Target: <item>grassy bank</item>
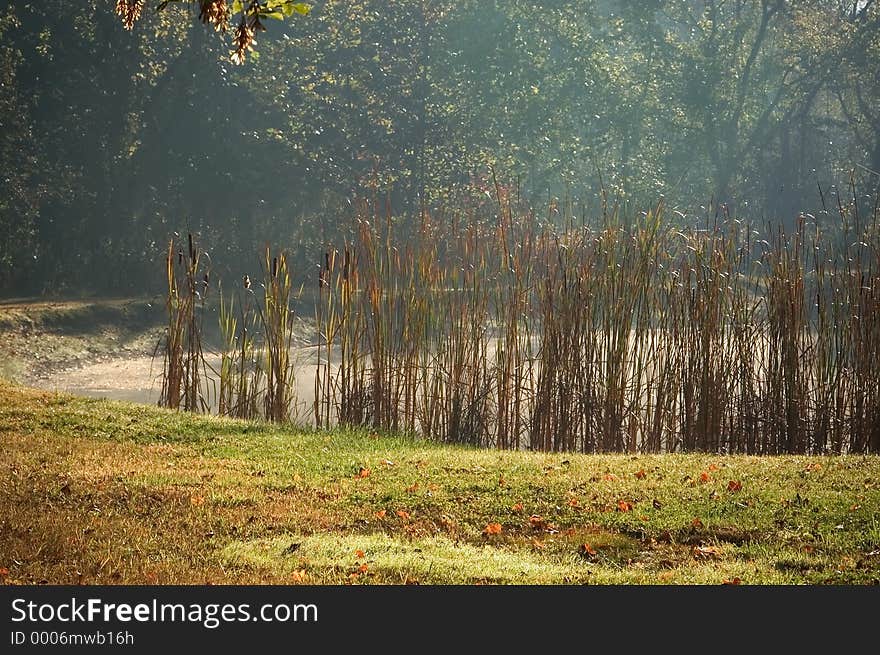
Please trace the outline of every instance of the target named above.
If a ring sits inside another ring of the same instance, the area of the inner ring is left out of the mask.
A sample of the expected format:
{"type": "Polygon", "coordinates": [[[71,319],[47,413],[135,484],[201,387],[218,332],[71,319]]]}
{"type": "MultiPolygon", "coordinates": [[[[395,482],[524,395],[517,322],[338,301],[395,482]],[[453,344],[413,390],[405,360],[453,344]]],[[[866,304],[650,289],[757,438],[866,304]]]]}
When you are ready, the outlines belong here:
{"type": "Polygon", "coordinates": [[[5,455],[0,465],[0,569],[6,583],[290,583],[325,584],[481,583],[704,584],[872,584],[880,581],[880,461],[877,457],[761,457],[705,455],[569,455],[483,450],[416,442],[364,431],[309,432],[265,424],[170,412],[150,407],[50,394],[4,383],[0,383],[0,427],[5,455]]]}

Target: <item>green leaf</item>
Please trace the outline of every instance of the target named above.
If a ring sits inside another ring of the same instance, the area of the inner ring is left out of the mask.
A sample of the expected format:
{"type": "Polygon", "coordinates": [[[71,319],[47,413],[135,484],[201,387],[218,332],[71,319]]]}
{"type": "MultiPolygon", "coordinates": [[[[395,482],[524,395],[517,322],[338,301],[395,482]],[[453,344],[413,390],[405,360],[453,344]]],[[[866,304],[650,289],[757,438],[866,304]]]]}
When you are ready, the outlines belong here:
{"type": "Polygon", "coordinates": [[[269,0],[264,6],[265,10],[269,10],[273,14],[276,10],[280,10],[284,17],[289,17],[295,13],[306,15],[310,12],[311,6],[306,3],[300,2],[295,2],[292,0],[269,0]]]}
{"type": "Polygon", "coordinates": [[[285,16],[281,11],[275,11],[268,9],[264,9],[259,12],[261,17],[273,19],[278,20],[283,20],[285,16]]]}
{"type": "Polygon", "coordinates": [[[312,7],[306,3],[300,2],[291,2],[287,4],[291,7],[291,14],[295,12],[301,15],[308,15],[312,7]]]}
{"type": "Polygon", "coordinates": [[[234,0],[232,4],[231,14],[234,15],[243,12],[243,5],[242,0],[234,0]]]}

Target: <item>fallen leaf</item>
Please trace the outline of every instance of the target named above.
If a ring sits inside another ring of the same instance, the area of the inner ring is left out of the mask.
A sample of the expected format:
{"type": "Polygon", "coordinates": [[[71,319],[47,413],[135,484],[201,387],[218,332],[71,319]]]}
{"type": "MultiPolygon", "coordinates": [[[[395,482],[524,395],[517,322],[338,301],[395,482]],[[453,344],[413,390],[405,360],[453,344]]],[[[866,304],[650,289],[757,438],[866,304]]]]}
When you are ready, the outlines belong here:
{"type": "Polygon", "coordinates": [[[532,514],[529,518],[529,522],[530,526],[534,529],[544,529],[547,524],[545,520],[539,515],[532,514]]]}
{"type": "Polygon", "coordinates": [[[0,567],[0,576],[5,576],[9,575],[9,569],[6,567],[0,567]]]}
{"type": "Polygon", "coordinates": [[[568,502],[569,506],[574,508],[579,507],[579,502],[577,498],[571,498],[568,502]]]}
{"type": "Polygon", "coordinates": [[[736,492],[741,491],[742,487],[742,482],[735,480],[731,480],[728,484],[727,488],[729,492],[736,492]]]}
{"type": "Polygon", "coordinates": [[[719,559],[722,554],[721,550],[717,547],[713,546],[696,546],[693,550],[693,555],[695,559],[719,559]]]}
{"type": "Polygon", "coordinates": [[[603,475],[603,480],[608,481],[617,481],[619,478],[615,475],[611,473],[603,475]]]}
{"type": "Polygon", "coordinates": [[[357,559],[361,559],[365,557],[365,554],[363,550],[359,549],[358,549],[356,550],[355,551],[355,555],[357,559]]]}
{"type": "Polygon", "coordinates": [[[854,504],[849,507],[850,511],[852,512],[856,511],[861,508],[861,505],[857,504],[854,504]]]}
{"type": "Polygon", "coordinates": [[[299,583],[305,582],[307,575],[305,569],[299,569],[301,570],[296,570],[292,572],[291,577],[292,581],[299,583]]]}
{"type": "Polygon", "coordinates": [[[204,496],[198,495],[194,495],[190,497],[190,502],[192,506],[200,506],[204,505],[205,500],[204,496]]]}
{"type": "Polygon", "coordinates": [[[362,574],[367,572],[369,568],[367,564],[361,564],[358,568],[358,572],[362,574]]]}
{"type": "Polygon", "coordinates": [[[412,493],[416,492],[419,488],[419,484],[417,481],[405,489],[408,493],[412,493]]]}
{"type": "Polygon", "coordinates": [[[383,509],[376,512],[376,517],[381,519],[385,517],[387,512],[385,511],[387,510],[383,509]]]}
{"type": "Polygon", "coordinates": [[[365,467],[360,467],[358,474],[354,477],[362,479],[369,477],[371,473],[370,469],[365,467]]]}
{"type": "Polygon", "coordinates": [[[524,511],[524,508],[522,503],[515,503],[517,504],[513,505],[512,510],[515,512],[520,513],[524,511]]]}
{"type": "Polygon", "coordinates": [[[148,572],[145,574],[145,578],[148,584],[154,585],[158,584],[158,575],[154,572],[148,572]]]}
{"type": "Polygon", "coordinates": [[[638,479],[644,479],[647,475],[643,468],[633,474],[638,479]]]}
{"type": "Polygon", "coordinates": [[[700,473],[699,479],[701,483],[705,483],[709,482],[710,478],[709,474],[705,471],[700,473]]]}
{"type": "Polygon", "coordinates": [[[503,527],[498,523],[488,523],[484,529],[483,532],[484,535],[493,535],[501,533],[503,527]]]}
{"type": "Polygon", "coordinates": [[[589,559],[593,559],[597,554],[595,549],[591,547],[590,543],[583,543],[579,548],[579,554],[583,557],[589,559]]]}
{"type": "Polygon", "coordinates": [[[410,515],[407,511],[403,510],[397,510],[396,513],[399,518],[406,520],[410,519],[410,515]]]}
{"type": "Polygon", "coordinates": [[[632,511],[633,507],[631,503],[627,501],[623,500],[618,500],[617,505],[617,511],[623,512],[627,512],[632,511]]]}
{"type": "Polygon", "coordinates": [[[694,518],[691,523],[692,527],[697,528],[702,528],[705,526],[704,525],[700,518],[694,518]]]}
{"type": "Polygon", "coordinates": [[[735,577],[731,579],[726,579],[721,583],[724,585],[739,585],[741,584],[741,580],[739,577],[735,577]]]}
{"type": "Polygon", "coordinates": [[[710,464],[708,468],[709,471],[715,471],[719,470],[719,467],[718,466],[714,464],[710,464]]]}

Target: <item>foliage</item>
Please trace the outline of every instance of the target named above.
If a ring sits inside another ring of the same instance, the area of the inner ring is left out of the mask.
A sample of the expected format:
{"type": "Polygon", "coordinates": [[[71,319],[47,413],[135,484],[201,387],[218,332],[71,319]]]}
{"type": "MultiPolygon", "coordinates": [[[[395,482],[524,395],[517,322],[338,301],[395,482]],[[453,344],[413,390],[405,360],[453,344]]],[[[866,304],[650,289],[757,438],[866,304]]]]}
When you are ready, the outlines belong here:
{"type": "MultiPolygon", "coordinates": [[[[3,294],[74,290],[153,291],[162,284],[154,266],[172,232],[195,232],[227,279],[250,273],[240,263],[268,241],[289,250],[297,283],[312,279],[328,241],[348,236],[335,218],[349,215],[352,195],[376,184],[392,187],[395,220],[415,225],[422,205],[439,202],[493,163],[518,181],[517,192],[533,201],[568,195],[595,214],[607,197],[620,199],[631,217],[663,195],[672,217],[701,213],[701,206],[726,204],[733,214],[794,224],[801,210],[819,216],[822,192],[831,203],[852,177],[868,210],[880,182],[880,118],[877,111],[880,8],[877,4],[798,0],[742,2],[587,0],[547,2],[463,0],[315,1],[306,19],[276,21],[259,37],[262,59],[230,67],[226,45],[205,31],[200,20],[216,26],[227,16],[244,54],[257,27],[296,9],[289,3],[170,2],[159,12],[143,10],[128,32],[104,2],[14,2],[2,12],[2,98],[6,122],[0,143],[3,170],[0,222],[6,235],[0,256],[3,294]]],[[[124,15],[133,18],[141,2],[124,2],[124,15]]]]}
{"type": "MultiPolygon", "coordinates": [[[[306,3],[289,0],[163,0],[157,4],[157,11],[161,11],[173,3],[197,5],[199,10],[198,17],[201,22],[213,26],[216,31],[224,33],[228,31],[231,23],[237,21],[232,36],[233,49],[230,54],[230,59],[233,63],[240,64],[244,62],[248,52],[254,53],[255,33],[266,30],[263,21],[268,19],[282,20],[295,14],[307,15],[311,7],[306,3]]],[[[141,14],[146,0],[116,0],[116,11],[126,30],[131,30],[141,14]]]]}

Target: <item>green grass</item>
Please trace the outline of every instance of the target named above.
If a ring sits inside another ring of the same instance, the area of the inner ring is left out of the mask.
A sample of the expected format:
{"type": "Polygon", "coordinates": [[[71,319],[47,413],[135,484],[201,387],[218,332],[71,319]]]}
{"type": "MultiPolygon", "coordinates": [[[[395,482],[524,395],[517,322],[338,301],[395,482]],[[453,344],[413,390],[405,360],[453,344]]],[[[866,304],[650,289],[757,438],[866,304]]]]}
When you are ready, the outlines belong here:
{"type": "Polygon", "coordinates": [[[744,584],[877,584],[880,580],[880,457],[842,456],[579,455],[483,450],[436,444],[366,431],[320,431],[173,412],[145,406],[51,394],[0,381],[0,437],[5,455],[0,462],[0,564],[6,583],[167,584],[237,583],[378,584],[717,584],[738,579],[744,584]],[[496,523],[501,531],[486,535],[486,526],[496,523]]]}

